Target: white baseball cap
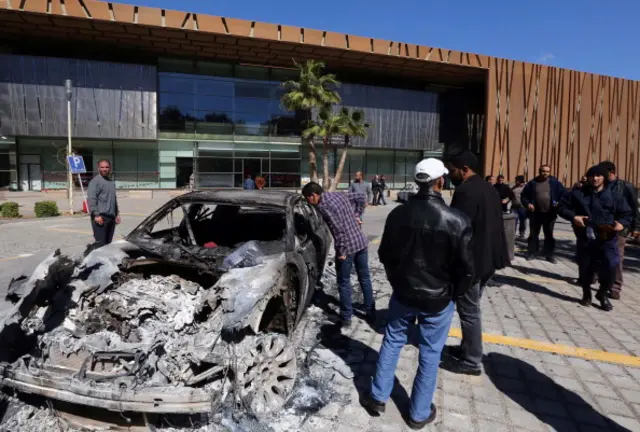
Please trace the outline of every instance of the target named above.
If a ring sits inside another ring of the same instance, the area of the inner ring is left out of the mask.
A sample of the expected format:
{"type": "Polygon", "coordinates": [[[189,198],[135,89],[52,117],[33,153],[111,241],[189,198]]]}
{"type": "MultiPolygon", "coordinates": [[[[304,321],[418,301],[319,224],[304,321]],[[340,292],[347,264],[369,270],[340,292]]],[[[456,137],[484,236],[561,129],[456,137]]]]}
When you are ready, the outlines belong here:
{"type": "Polygon", "coordinates": [[[416,182],[423,183],[429,182],[437,179],[449,173],[443,162],[438,159],[432,158],[428,158],[421,161],[416,165],[415,170],[414,178],[416,182]]]}

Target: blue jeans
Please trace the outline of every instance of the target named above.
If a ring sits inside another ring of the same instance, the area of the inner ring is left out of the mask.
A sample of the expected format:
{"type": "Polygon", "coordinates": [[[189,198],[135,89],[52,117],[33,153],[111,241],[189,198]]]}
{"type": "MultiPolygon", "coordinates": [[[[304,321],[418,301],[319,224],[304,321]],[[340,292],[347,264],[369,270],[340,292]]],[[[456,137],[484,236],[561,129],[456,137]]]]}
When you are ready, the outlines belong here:
{"type": "Polygon", "coordinates": [[[372,385],[371,397],[377,401],[387,403],[393,389],[395,372],[401,350],[407,342],[409,328],[417,319],[419,332],[419,355],[418,368],[414,381],[411,397],[410,417],[415,421],[420,422],[426,420],[431,414],[431,405],[437,382],[437,375],[442,351],[447,338],[454,311],[453,301],[443,311],[436,313],[427,313],[403,305],[392,295],[389,305],[388,321],[378,359],[376,372],[372,385]]]}
{"type": "Polygon", "coordinates": [[[348,321],[352,319],[353,312],[352,303],[352,289],[350,281],[351,271],[354,265],[363,294],[365,313],[369,312],[375,308],[371,281],[369,272],[368,261],[368,247],[351,255],[348,255],[344,261],[342,261],[336,258],[336,270],[340,301],[341,317],[343,320],[348,321]]]}

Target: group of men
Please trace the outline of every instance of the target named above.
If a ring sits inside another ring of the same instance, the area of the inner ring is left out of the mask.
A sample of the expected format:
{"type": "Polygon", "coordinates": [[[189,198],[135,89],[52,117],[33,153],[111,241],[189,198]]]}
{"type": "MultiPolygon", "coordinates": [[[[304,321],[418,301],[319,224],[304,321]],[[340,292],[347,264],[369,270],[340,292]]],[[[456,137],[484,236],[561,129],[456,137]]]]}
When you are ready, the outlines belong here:
{"type": "MultiPolygon", "coordinates": [[[[578,282],[583,289],[582,305],[591,305],[591,285],[595,279],[591,274],[599,270],[600,289],[597,298],[605,311],[613,308],[608,298],[619,299],[622,291],[624,250],[629,235],[640,238],[640,213],[638,209],[638,196],[634,186],[618,178],[615,163],[604,161],[588,170],[585,176],[569,192],[556,177],[551,176],[551,166],[545,165],[541,166],[537,177],[526,184],[523,176],[517,176],[514,188],[505,185],[503,176],[498,176],[494,186],[500,195],[504,212],[510,202],[518,218],[517,228],[521,237],[525,236],[526,222],[530,220],[530,232],[528,240],[528,262],[536,259],[539,249],[539,237],[541,229],[544,234],[543,253],[549,262],[556,263],[555,250],[554,226],[558,216],[571,222],[576,238],[576,260],[579,265],[578,282]],[[601,199],[606,203],[615,203],[615,208],[609,208],[600,204],[601,199]]],[[[486,180],[491,183],[494,176],[487,176],[486,180]]]]}
{"type": "MultiPolygon", "coordinates": [[[[408,425],[413,429],[421,429],[436,418],[436,409],[432,402],[439,366],[444,367],[452,372],[473,375],[481,375],[482,348],[480,300],[486,284],[496,271],[508,265],[506,241],[503,225],[500,199],[494,188],[476,174],[478,162],[473,153],[466,151],[449,158],[447,165],[436,159],[425,159],[416,165],[414,178],[420,190],[407,204],[395,208],[387,218],[378,253],[393,291],[390,301],[384,337],[370,394],[361,402],[373,414],[383,413],[394,384],[395,371],[402,347],[407,343],[409,329],[416,323],[419,334],[419,363],[412,393],[408,425]],[[454,312],[455,303],[460,317],[463,336],[461,346],[449,348],[443,357],[442,353],[454,312]],[[446,174],[457,187],[451,205],[447,207],[442,196],[446,174]]],[[[353,313],[351,298],[350,273],[354,264],[364,296],[364,312],[370,324],[375,322],[376,310],[368,268],[368,241],[360,228],[362,210],[366,202],[366,193],[355,192],[341,193],[325,192],[317,183],[308,183],[301,191],[310,204],[316,206],[334,236],[340,301],[341,325],[350,328],[353,313]]]]}

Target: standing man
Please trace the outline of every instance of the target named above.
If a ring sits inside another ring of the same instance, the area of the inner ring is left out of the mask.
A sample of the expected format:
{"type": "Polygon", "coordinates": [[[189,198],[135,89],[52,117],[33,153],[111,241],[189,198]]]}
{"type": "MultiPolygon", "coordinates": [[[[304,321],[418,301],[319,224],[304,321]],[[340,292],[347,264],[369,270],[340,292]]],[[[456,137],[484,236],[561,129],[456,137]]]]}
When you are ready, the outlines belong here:
{"type": "Polygon", "coordinates": [[[379,190],[380,190],[378,202],[376,203],[380,204],[381,201],[384,206],[388,205],[387,204],[385,199],[386,181],[385,177],[384,175],[380,175],[379,184],[379,190]]]}
{"type": "Polygon", "coordinates": [[[495,185],[496,181],[495,182],[495,177],[493,175],[489,175],[485,177],[485,181],[491,184],[491,185],[495,185]]]}
{"type": "MultiPolygon", "coordinates": [[[[349,185],[348,192],[355,193],[363,194],[365,197],[365,207],[367,207],[368,203],[372,202],[373,194],[371,185],[364,180],[362,171],[357,171],[355,175],[354,181],[349,185]]],[[[364,212],[364,208],[362,211],[361,217],[364,212]]]]}
{"type": "Polygon", "coordinates": [[[551,167],[548,165],[542,165],[539,170],[539,176],[528,183],[522,191],[521,200],[524,207],[528,209],[530,220],[530,233],[528,243],[528,253],[527,260],[530,261],[534,260],[539,250],[539,236],[542,227],[544,234],[544,252],[546,257],[549,262],[554,264],[558,262],[554,256],[555,250],[555,240],[553,234],[554,227],[557,216],[557,206],[560,200],[568,193],[564,187],[555,177],[551,176],[551,167]]]}
{"type": "Polygon", "coordinates": [[[370,395],[362,404],[370,411],[382,413],[393,389],[396,369],[400,352],[407,342],[409,329],[417,322],[419,334],[419,361],[412,392],[408,426],[416,430],[435,420],[436,408],[432,402],[436,385],[439,360],[446,341],[454,310],[453,300],[465,294],[471,286],[473,279],[473,258],[471,254],[471,244],[472,231],[469,219],[461,212],[446,205],[441,195],[447,170],[440,160],[429,158],[417,163],[414,177],[420,191],[404,205],[395,208],[388,216],[379,250],[379,256],[393,290],[389,305],[388,319],[370,395]]]}
{"type": "Polygon", "coordinates": [[[517,227],[520,239],[525,237],[527,217],[527,210],[522,206],[521,201],[521,195],[526,183],[524,176],[520,175],[515,178],[515,185],[512,190],[513,196],[512,209],[515,209],[517,216],[517,227]]]}
{"type": "Polygon", "coordinates": [[[94,246],[98,248],[111,243],[114,235],[116,225],[121,223],[117,201],[115,183],[110,179],[111,169],[111,164],[109,160],[103,159],[98,162],[99,175],[95,176],[90,182],[88,188],[88,200],[89,210],[92,220],[91,222],[95,241],[94,246]]]}
{"type": "Polygon", "coordinates": [[[511,189],[505,182],[505,177],[502,175],[498,175],[496,184],[494,185],[500,197],[502,206],[502,211],[506,213],[508,210],[508,206],[509,202],[513,200],[513,194],[511,189]]]}
{"type": "Polygon", "coordinates": [[[353,312],[352,305],[352,289],[350,281],[351,270],[354,265],[364,297],[364,311],[369,323],[375,323],[375,306],[368,264],[368,240],[360,228],[361,222],[361,215],[366,202],[364,193],[325,192],[319,184],[311,182],[303,186],[302,193],[309,203],[316,207],[327,224],[333,236],[336,254],[336,269],[340,300],[341,316],[341,326],[348,329],[351,325],[353,312]]]}
{"type": "Polygon", "coordinates": [[[558,212],[561,217],[572,222],[577,239],[577,257],[579,268],[579,277],[578,281],[583,290],[583,296],[579,304],[585,306],[591,305],[592,298],[591,285],[594,280],[594,276],[597,270],[600,287],[595,297],[600,303],[603,310],[608,311],[613,309],[609,299],[616,274],[616,270],[620,261],[620,255],[617,247],[619,234],[629,227],[633,222],[633,213],[622,195],[615,192],[608,185],[608,171],[601,165],[597,165],[590,168],[587,174],[589,184],[579,189],[575,189],[561,201],[558,212]]]}
{"type": "Polygon", "coordinates": [[[472,251],[474,259],[474,275],[472,287],[463,295],[456,300],[457,310],[460,317],[462,332],[462,341],[460,347],[452,347],[448,349],[443,367],[455,373],[478,375],[482,373],[481,364],[483,352],[482,341],[482,328],[480,302],[485,285],[498,269],[506,267],[509,263],[500,198],[494,187],[475,173],[479,162],[471,151],[464,151],[450,157],[448,163],[449,177],[456,187],[450,207],[460,210],[471,219],[473,234],[472,251]]]}
{"type": "Polygon", "coordinates": [[[376,206],[379,204],[380,184],[378,175],[375,175],[372,180],[371,185],[372,192],[373,194],[373,198],[371,202],[371,205],[376,206]]]}
{"type": "Polygon", "coordinates": [[[254,190],[256,189],[256,185],[250,174],[246,174],[245,180],[244,180],[243,184],[243,188],[246,190],[254,190]]]}
{"type": "Polygon", "coordinates": [[[619,233],[617,237],[617,243],[620,259],[616,269],[615,280],[609,296],[613,299],[620,299],[623,281],[623,271],[624,251],[626,244],[627,237],[631,234],[636,239],[640,238],[640,212],[638,206],[638,196],[635,187],[630,183],[618,178],[615,164],[610,161],[600,162],[600,166],[605,169],[610,189],[624,198],[633,214],[632,221],[629,227],[619,233]]]}

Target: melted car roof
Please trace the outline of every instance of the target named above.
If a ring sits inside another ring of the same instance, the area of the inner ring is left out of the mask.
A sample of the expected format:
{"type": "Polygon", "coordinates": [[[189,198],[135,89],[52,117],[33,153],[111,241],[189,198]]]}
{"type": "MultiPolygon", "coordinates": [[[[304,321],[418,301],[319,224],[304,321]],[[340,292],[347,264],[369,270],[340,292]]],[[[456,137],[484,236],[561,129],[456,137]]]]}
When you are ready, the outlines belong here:
{"type": "Polygon", "coordinates": [[[300,197],[301,195],[294,192],[282,191],[266,190],[207,190],[188,193],[175,198],[179,202],[204,201],[210,201],[218,203],[226,203],[242,205],[261,205],[282,207],[286,207],[292,204],[295,199],[300,197]]]}

